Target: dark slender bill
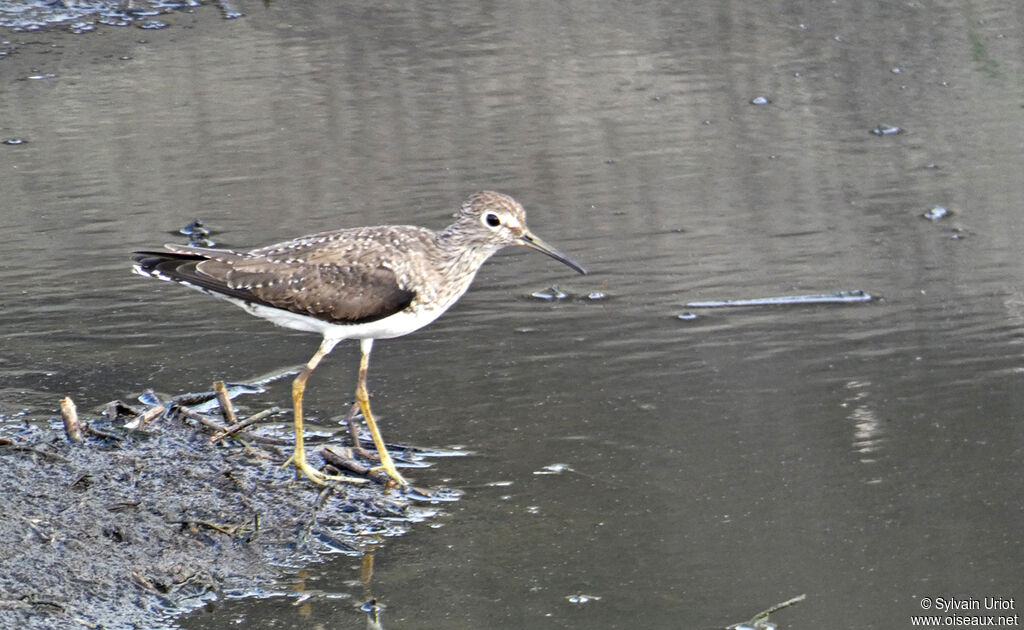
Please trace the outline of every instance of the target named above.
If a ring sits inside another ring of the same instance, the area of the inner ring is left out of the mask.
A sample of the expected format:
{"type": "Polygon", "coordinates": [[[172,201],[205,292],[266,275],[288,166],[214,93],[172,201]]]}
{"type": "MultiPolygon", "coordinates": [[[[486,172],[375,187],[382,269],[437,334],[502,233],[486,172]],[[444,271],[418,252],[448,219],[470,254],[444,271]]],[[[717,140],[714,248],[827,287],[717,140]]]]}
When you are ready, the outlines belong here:
{"type": "Polygon", "coordinates": [[[526,233],[520,238],[520,242],[526,246],[541,252],[561,262],[584,276],[587,272],[583,267],[555,248],[532,234],[526,233]]]}

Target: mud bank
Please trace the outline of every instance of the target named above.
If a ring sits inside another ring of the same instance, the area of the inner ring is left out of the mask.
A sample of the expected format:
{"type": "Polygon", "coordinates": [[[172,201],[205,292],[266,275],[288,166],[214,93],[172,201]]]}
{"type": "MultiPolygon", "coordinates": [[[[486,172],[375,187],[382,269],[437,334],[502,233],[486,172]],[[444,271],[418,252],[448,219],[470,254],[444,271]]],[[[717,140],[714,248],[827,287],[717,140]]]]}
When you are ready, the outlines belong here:
{"type": "MultiPolygon", "coordinates": [[[[173,618],[219,597],[255,594],[270,588],[291,570],[339,553],[359,555],[363,547],[406,531],[410,524],[437,514],[429,498],[404,495],[376,484],[343,484],[325,490],[280,467],[288,451],[288,432],[279,424],[216,441],[216,420],[201,422],[196,415],[172,412],[137,430],[124,429],[124,417],[86,421],[81,444],[70,442],[59,417],[46,426],[29,425],[6,432],[0,440],[0,486],[4,502],[0,530],[0,626],[26,628],[154,628],[170,626],[173,618]]],[[[345,447],[335,440],[335,451],[345,447]]]]}

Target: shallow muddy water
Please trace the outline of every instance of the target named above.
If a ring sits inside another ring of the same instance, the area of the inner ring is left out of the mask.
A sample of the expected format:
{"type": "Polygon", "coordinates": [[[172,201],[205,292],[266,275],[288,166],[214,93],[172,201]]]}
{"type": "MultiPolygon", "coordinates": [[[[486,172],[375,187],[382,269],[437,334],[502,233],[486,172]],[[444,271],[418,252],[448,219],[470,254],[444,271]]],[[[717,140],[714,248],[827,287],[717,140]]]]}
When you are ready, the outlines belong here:
{"type": "MultiPolygon", "coordinates": [[[[200,217],[219,246],[247,248],[321,230],[378,223],[413,223],[442,228],[464,195],[484,187],[508,192],[525,203],[533,230],[590,269],[581,277],[535,252],[505,251],[486,264],[469,293],[438,322],[412,336],[376,344],[370,386],[386,439],[473,452],[408,474],[420,485],[449,485],[466,493],[439,518],[377,548],[372,579],[360,581],[360,558],[344,557],[304,570],[304,593],[223,600],[176,622],[187,628],[362,628],[368,624],[358,605],[375,597],[384,628],[722,628],[804,592],[808,599],[771,616],[780,628],[904,628],[935,597],[1022,599],[1024,303],[1024,163],[1024,13],[1014,0],[891,4],[874,2],[440,4],[234,3],[244,17],[228,20],[216,5],[162,15],[162,30],[101,26],[92,32],[0,30],[0,301],[0,419],[11,424],[51,418],[68,394],[83,412],[150,388],[169,393],[200,389],[216,378],[243,380],[309,359],[318,339],[274,327],[220,301],[129,274],[130,251],[185,239],[177,229],[200,217]],[[858,290],[875,299],[847,304],[690,308],[687,303],[858,290]],[[554,285],[568,295],[561,300],[530,296],[554,285]]],[[[350,342],[337,348],[311,379],[305,406],[323,428],[334,428],[351,399],[359,353],[350,342]]],[[[269,401],[289,405],[285,382],[271,389],[269,401]]]]}

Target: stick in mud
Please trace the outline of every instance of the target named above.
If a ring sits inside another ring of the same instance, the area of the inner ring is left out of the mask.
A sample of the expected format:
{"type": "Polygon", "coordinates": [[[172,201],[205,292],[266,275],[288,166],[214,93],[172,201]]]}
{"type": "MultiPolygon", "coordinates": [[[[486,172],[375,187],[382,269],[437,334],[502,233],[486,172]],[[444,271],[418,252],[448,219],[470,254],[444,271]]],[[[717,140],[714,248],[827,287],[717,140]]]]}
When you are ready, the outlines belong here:
{"type": "Polygon", "coordinates": [[[217,432],[223,432],[226,427],[212,418],[181,405],[172,405],[170,414],[175,416],[179,414],[187,418],[197,421],[202,425],[217,432]]]}
{"type": "Polygon", "coordinates": [[[222,380],[217,380],[213,382],[213,388],[217,395],[218,400],[224,420],[230,425],[236,424],[237,420],[225,385],[222,380]]]}
{"type": "Polygon", "coordinates": [[[60,402],[61,412],[64,426],[67,437],[72,443],[79,444],[83,443],[83,438],[81,426],[77,413],[76,406],[70,397],[65,397],[60,402]]]}
{"type": "Polygon", "coordinates": [[[150,408],[139,416],[140,426],[144,426],[148,424],[165,413],[166,409],[165,405],[161,404],[150,408]]]}
{"type": "Polygon", "coordinates": [[[392,480],[383,469],[374,469],[369,466],[361,464],[345,454],[331,447],[328,446],[321,449],[320,454],[327,463],[342,470],[348,470],[360,475],[364,475],[375,482],[385,486],[392,480]]]}
{"type": "Polygon", "coordinates": [[[249,426],[257,423],[267,418],[280,412],[280,408],[276,406],[257,413],[244,420],[235,423],[224,429],[224,431],[210,438],[210,443],[215,443],[249,426]]]}
{"type": "MultiPolygon", "coordinates": [[[[130,430],[135,430],[145,426],[157,418],[163,415],[167,410],[164,404],[160,404],[150,408],[139,414],[131,421],[125,424],[123,428],[130,430]]],[[[108,417],[112,414],[108,413],[108,417]]]]}

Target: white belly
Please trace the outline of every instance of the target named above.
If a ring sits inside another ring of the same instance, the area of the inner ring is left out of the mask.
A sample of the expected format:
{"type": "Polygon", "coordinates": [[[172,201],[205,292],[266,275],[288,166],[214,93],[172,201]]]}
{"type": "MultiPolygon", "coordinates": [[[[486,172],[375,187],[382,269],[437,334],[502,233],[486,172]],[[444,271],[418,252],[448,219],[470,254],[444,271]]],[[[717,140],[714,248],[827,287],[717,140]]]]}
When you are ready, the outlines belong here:
{"type": "Polygon", "coordinates": [[[328,322],[309,316],[271,308],[261,305],[216,295],[239,306],[252,314],[272,322],[279,326],[296,330],[318,333],[327,338],[337,341],[348,339],[384,339],[402,336],[418,330],[435,320],[442,314],[443,310],[422,311],[418,313],[403,311],[377,321],[357,324],[340,324],[328,322]]]}

